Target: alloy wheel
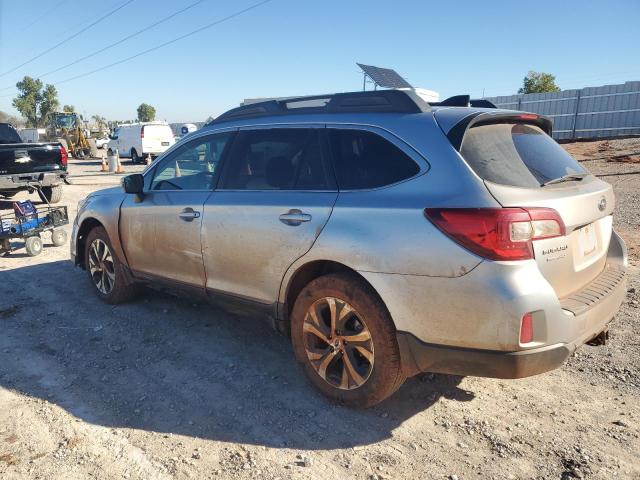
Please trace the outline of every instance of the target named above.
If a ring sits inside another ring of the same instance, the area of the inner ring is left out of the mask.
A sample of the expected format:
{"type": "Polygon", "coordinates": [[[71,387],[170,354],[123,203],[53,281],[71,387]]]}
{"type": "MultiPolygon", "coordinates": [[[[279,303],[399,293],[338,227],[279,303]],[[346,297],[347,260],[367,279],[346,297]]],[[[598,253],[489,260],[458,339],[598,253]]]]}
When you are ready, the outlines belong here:
{"type": "Polygon", "coordinates": [[[115,283],[115,271],[112,253],[106,243],[97,237],[91,244],[89,252],[89,271],[95,286],[102,294],[107,295],[112,291],[115,283]]]}
{"type": "Polygon", "coordinates": [[[325,297],[318,300],[311,305],[305,315],[303,326],[304,345],[306,353],[311,365],[320,377],[334,387],[345,390],[353,390],[363,385],[368,379],[373,369],[374,359],[374,349],[371,334],[364,321],[355,309],[345,301],[332,297],[325,297]]]}

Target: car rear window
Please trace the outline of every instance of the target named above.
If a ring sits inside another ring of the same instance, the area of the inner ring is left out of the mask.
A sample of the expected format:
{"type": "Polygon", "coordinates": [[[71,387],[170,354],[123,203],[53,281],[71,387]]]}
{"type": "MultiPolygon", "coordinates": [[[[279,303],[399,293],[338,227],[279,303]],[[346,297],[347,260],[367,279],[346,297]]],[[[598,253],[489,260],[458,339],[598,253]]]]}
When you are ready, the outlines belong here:
{"type": "Polygon", "coordinates": [[[548,135],[536,125],[517,123],[482,124],[470,128],[466,133],[461,148],[462,156],[475,172],[483,179],[500,184],[528,188],[541,186],[546,182],[571,174],[587,173],[585,169],[548,135]]]}
{"type": "Polygon", "coordinates": [[[22,141],[16,130],[12,126],[5,124],[0,124],[0,144],[22,143],[22,141]]]}

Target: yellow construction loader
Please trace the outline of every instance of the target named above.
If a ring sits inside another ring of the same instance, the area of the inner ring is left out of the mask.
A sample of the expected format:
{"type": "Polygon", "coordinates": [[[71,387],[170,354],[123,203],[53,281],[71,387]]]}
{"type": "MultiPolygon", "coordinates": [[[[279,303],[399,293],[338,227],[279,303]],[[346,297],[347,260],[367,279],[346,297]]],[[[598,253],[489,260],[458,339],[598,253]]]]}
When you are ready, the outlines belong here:
{"type": "Polygon", "coordinates": [[[82,158],[89,157],[91,153],[91,148],[88,140],[84,133],[83,125],[77,113],[55,112],[50,115],[49,127],[47,129],[47,141],[57,141],[63,144],[68,152],[75,158],[82,158]]]}

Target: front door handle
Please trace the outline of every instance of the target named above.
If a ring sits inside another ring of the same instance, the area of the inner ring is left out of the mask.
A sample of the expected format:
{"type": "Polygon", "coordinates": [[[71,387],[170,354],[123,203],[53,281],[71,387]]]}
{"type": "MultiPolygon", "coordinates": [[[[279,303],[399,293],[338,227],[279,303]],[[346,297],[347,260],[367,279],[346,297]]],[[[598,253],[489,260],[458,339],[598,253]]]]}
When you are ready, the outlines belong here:
{"type": "Polygon", "coordinates": [[[200,212],[196,211],[193,209],[189,207],[190,208],[186,208],[177,216],[182,220],[187,222],[191,222],[195,219],[200,217],[200,212]]]}
{"type": "Polygon", "coordinates": [[[304,213],[298,209],[292,209],[285,213],[280,215],[279,220],[283,223],[290,226],[296,226],[301,224],[301,223],[310,221],[313,217],[309,214],[304,213]]]}

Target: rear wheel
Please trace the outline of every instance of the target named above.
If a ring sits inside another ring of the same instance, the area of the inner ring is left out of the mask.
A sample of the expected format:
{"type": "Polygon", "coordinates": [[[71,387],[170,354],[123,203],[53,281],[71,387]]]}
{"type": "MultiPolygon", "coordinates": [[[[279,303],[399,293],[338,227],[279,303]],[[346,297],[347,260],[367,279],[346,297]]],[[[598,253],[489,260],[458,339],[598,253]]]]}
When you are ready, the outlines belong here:
{"type": "Polygon", "coordinates": [[[41,238],[37,236],[29,237],[25,240],[25,248],[29,256],[35,256],[39,255],[42,251],[43,245],[41,238]]]}
{"type": "Polygon", "coordinates": [[[140,162],[140,158],[137,153],[135,149],[132,149],[131,152],[131,159],[133,164],[137,164],[140,162]]]}
{"type": "Polygon", "coordinates": [[[400,355],[395,333],[395,328],[386,307],[369,285],[353,274],[333,274],[316,278],[304,288],[296,300],[291,317],[291,333],[296,359],[301,363],[308,378],[323,394],[335,401],[354,407],[365,408],[377,404],[392,394],[401,386],[405,379],[401,366],[400,355]]]}
{"type": "Polygon", "coordinates": [[[64,245],[67,242],[68,236],[65,230],[59,229],[54,229],[51,233],[51,237],[53,245],[57,247],[64,245]]]}
{"type": "Polygon", "coordinates": [[[0,196],[4,197],[5,198],[12,198],[19,192],[13,191],[15,192],[0,192],[0,196]]]}
{"type": "Polygon", "coordinates": [[[138,292],[137,286],[129,281],[122,264],[114,253],[108,236],[103,227],[96,227],[87,235],[85,255],[85,265],[90,279],[98,294],[106,303],[113,304],[123,303],[135,297],[138,292]]]}
{"type": "Polygon", "coordinates": [[[42,187],[38,193],[42,201],[47,201],[50,203],[57,203],[61,200],[62,196],[62,185],[54,185],[56,186],[42,187]]]}

